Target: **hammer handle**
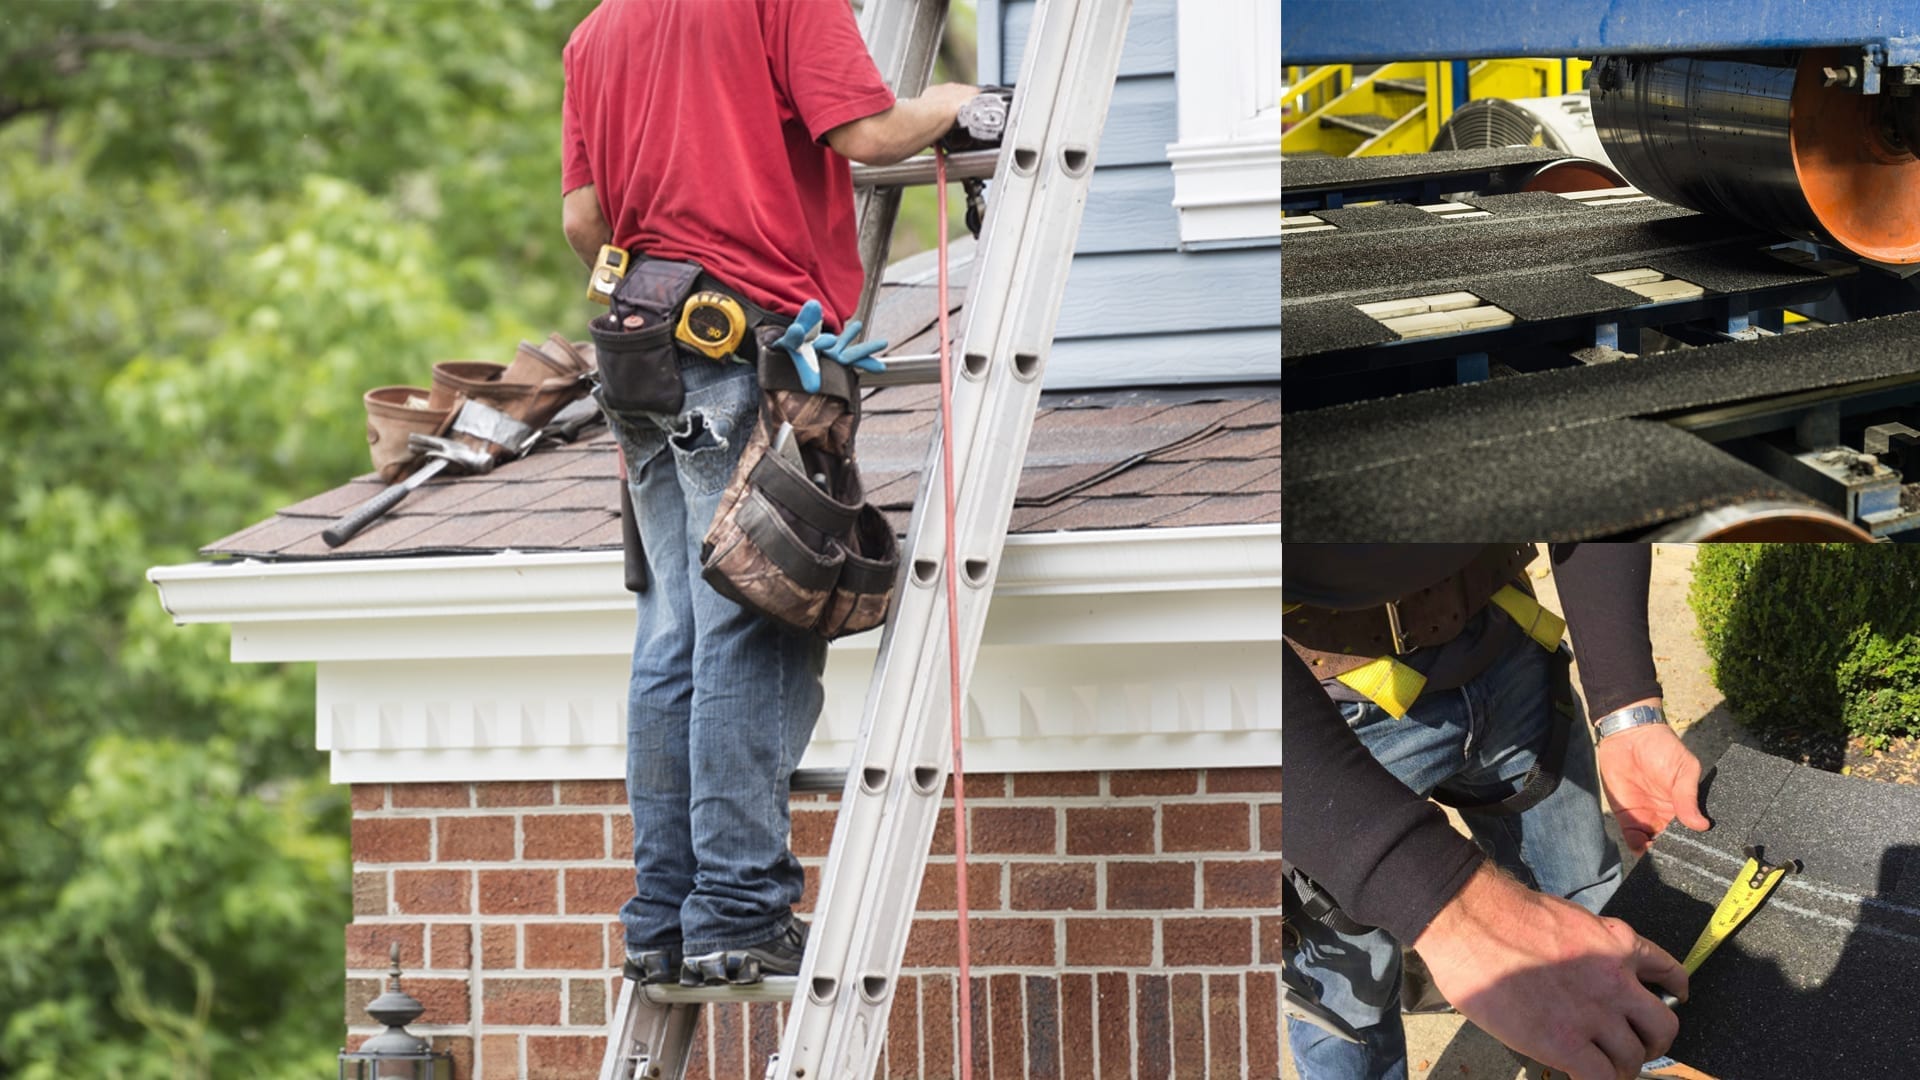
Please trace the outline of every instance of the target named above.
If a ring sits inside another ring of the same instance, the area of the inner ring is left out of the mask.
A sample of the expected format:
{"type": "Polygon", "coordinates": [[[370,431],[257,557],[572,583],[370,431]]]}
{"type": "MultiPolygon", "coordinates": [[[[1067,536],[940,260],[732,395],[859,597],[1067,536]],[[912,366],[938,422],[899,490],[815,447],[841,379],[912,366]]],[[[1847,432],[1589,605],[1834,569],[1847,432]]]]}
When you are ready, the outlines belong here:
{"type": "Polygon", "coordinates": [[[384,515],[400,502],[414,489],[444,470],[450,464],[447,459],[437,458],[402,482],[391,485],[356,508],[322,532],[323,541],[330,547],[338,547],[384,515]]]}

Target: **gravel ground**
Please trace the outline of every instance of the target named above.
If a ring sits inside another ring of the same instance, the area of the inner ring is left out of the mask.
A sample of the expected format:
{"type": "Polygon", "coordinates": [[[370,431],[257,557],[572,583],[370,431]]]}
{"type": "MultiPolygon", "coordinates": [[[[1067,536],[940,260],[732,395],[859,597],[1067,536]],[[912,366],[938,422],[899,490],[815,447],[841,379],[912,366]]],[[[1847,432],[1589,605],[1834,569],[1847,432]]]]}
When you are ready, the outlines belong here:
{"type": "MultiPolygon", "coordinates": [[[[1667,715],[1702,762],[1711,763],[1735,740],[1746,741],[1728,713],[1709,676],[1709,661],[1697,638],[1693,613],[1686,603],[1695,551],[1691,545],[1654,545],[1650,599],[1650,627],[1656,663],[1661,678],[1667,715]]],[[[1410,1080],[1534,1080],[1540,1073],[1470,1023],[1455,1015],[1407,1016],[1410,1080]]],[[[1530,569],[1542,600],[1555,611],[1561,610],[1544,554],[1530,569]]],[[[1299,1080],[1289,1060],[1283,1056],[1283,1080],[1299,1080]]]]}

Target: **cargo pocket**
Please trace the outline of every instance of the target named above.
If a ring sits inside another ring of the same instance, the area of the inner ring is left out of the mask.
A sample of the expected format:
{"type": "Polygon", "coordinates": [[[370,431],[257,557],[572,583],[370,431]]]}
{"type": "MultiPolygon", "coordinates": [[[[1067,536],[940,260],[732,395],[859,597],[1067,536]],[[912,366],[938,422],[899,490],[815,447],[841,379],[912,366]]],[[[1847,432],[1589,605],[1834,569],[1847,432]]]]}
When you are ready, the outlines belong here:
{"type": "Polygon", "coordinates": [[[600,379],[599,401],[610,411],[677,415],[684,405],[684,392],[670,323],[641,316],[632,316],[645,320],[636,328],[626,329],[611,315],[602,315],[588,324],[596,346],[600,379]]]}
{"type": "Polygon", "coordinates": [[[819,551],[805,544],[785,517],[760,490],[749,490],[708,540],[709,549],[703,561],[703,578],[723,595],[794,630],[812,631],[837,583],[846,551],[836,542],[819,551]]]}
{"type": "Polygon", "coordinates": [[[815,631],[828,640],[870,629],[881,624],[887,616],[900,562],[900,552],[891,526],[882,513],[870,504],[863,504],[855,521],[849,546],[835,587],[815,631]]]}

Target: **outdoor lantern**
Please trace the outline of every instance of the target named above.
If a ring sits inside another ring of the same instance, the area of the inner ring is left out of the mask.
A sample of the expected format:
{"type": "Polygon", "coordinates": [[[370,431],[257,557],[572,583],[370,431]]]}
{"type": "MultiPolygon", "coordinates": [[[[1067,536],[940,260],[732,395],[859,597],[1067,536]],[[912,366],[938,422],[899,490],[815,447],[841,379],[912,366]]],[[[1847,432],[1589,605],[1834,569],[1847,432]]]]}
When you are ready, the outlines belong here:
{"type": "Polygon", "coordinates": [[[453,1068],[451,1052],[431,1050],[427,1041],[405,1031],[405,1025],[417,1019],[425,1009],[420,1002],[400,989],[399,945],[396,941],[391,948],[390,982],[386,991],[370,1002],[365,1011],[377,1022],[387,1026],[386,1031],[369,1039],[357,1050],[339,1052],[338,1080],[452,1080],[453,1068]]]}

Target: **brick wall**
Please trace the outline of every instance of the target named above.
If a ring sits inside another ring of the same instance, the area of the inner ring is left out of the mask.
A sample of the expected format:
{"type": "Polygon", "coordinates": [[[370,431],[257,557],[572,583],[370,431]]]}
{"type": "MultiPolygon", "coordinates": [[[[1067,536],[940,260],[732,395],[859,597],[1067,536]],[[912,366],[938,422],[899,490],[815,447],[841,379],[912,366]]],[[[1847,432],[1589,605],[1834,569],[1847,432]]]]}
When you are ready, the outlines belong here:
{"type": "MultiPolygon", "coordinates": [[[[1280,780],[1277,768],[1098,773],[988,774],[968,778],[975,1074],[981,1078],[1278,1078],[1280,780]]],[[[618,782],[498,782],[494,783],[361,785],[353,788],[354,921],[346,933],[348,1039],[374,1034],[362,1009],[379,990],[391,941],[401,943],[406,988],[428,1007],[415,1031],[456,1053],[459,1078],[591,1078],[604,1047],[622,945],[616,911],[631,892],[631,828],[618,782]]],[[[955,882],[950,808],[936,831],[880,1076],[949,1077],[956,1073],[955,882]]],[[[783,1004],[707,1009],[690,1078],[758,1080],[777,1043],[783,1004]]],[[[833,828],[837,796],[800,796],[795,799],[793,845],[809,868],[808,907],[833,828]]]]}

